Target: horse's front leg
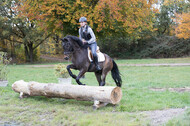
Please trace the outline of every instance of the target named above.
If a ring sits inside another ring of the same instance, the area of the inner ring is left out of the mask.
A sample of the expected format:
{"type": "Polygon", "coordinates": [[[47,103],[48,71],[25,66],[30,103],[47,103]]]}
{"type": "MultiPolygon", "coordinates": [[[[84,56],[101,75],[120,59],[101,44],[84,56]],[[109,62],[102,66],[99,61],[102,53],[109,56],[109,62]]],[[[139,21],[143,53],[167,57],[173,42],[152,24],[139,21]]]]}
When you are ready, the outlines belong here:
{"type": "Polygon", "coordinates": [[[69,69],[76,69],[75,65],[72,64],[67,66],[67,70],[70,76],[75,79],[77,78],[77,76],[73,74],[71,70],[69,69]]]}
{"type": "Polygon", "coordinates": [[[76,79],[76,82],[80,85],[84,85],[86,84],[82,84],[80,81],[80,78],[88,71],[84,69],[80,70],[80,71],[76,79]]]}

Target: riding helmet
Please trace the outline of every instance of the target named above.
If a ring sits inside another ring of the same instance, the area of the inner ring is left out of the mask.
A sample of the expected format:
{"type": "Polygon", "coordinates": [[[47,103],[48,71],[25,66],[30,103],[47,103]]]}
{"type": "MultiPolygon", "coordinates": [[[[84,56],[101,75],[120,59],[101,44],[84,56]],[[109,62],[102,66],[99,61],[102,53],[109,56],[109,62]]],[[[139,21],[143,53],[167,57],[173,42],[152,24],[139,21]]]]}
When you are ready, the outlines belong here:
{"type": "Polygon", "coordinates": [[[79,22],[87,22],[87,18],[85,17],[81,17],[79,20],[79,22]]]}

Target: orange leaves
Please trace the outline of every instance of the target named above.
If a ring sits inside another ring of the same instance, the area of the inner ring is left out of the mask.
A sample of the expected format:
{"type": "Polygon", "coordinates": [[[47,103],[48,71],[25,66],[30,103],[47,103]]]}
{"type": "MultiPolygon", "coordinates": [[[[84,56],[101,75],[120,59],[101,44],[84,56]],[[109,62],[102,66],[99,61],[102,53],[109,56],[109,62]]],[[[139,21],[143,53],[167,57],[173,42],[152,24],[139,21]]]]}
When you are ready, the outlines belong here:
{"type": "Polygon", "coordinates": [[[146,29],[151,30],[152,26],[152,17],[154,17],[151,6],[155,0],[149,0],[148,4],[147,1],[143,0],[74,0],[35,0],[20,0],[22,3],[19,9],[22,10],[22,15],[27,17],[31,20],[37,20],[40,25],[42,29],[47,29],[52,32],[67,31],[65,32],[72,31],[78,31],[77,25],[79,26],[78,20],[82,15],[88,18],[88,22],[94,31],[106,31],[107,34],[111,34],[117,32],[126,32],[123,34],[127,34],[133,36],[133,38],[138,38],[140,32],[146,29]]]}
{"type": "Polygon", "coordinates": [[[96,14],[94,23],[98,25],[97,30],[98,31],[104,30],[104,31],[108,30],[108,33],[110,29],[111,30],[117,32],[121,32],[121,30],[128,34],[132,38],[136,39],[139,38],[140,34],[143,30],[152,30],[153,28],[153,24],[152,19],[154,16],[151,6],[153,3],[151,0],[152,3],[147,3],[147,1],[141,0],[99,0],[94,12],[96,14]]]}
{"type": "Polygon", "coordinates": [[[190,38],[190,12],[188,13],[182,13],[181,15],[179,14],[175,16],[177,16],[176,21],[178,24],[177,28],[175,29],[176,35],[178,38],[182,38],[186,39],[190,38]]]}
{"type": "Polygon", "coordinates": [[[120,3],[119,0],[99,0],[99,1],[94,10],[94,14],[96,15],[95,17],[95,21],[94,21],[98,26],[97,31],[100,31],[105,28],[106,29],[112,29],[115,27],[113,27],[115,20],[120,21],[122,21],[122,14],[121,16],[120,11],[123,9],[120,7],[120,3]]]}

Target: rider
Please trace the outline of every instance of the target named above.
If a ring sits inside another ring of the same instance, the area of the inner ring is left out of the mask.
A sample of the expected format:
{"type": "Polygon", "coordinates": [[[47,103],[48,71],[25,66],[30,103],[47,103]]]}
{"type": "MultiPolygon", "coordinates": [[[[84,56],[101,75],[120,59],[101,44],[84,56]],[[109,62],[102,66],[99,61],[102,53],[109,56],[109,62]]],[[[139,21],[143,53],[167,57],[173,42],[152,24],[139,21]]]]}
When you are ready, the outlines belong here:
{"type": "Polygon", "coordinates": [[[94,60],[93,60],[95,64],[97,70],[101,70],[100,65],[98,63],[98,58],[96,53],[97,47],[96,38],[94,33],[92,29],[87,25],[87,21],[86,17],[81,17],[79,20],[81,28],[80,26],[79,31],[79,37],[83,42],[83,44],[88,44],[90,46],[93,57],[94,60]]]}

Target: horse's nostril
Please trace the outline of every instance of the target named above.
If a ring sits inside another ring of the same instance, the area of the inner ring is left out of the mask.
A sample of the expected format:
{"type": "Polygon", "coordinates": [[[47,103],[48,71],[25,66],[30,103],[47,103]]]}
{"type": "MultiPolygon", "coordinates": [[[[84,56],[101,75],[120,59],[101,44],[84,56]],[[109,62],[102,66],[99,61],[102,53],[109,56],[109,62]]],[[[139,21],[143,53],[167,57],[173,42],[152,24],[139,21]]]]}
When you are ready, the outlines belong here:
{"type": "Polygon", "coordinates": [[[66,60],[70,59],[68,57],[64,57],[65,61],[66,60]]]}

